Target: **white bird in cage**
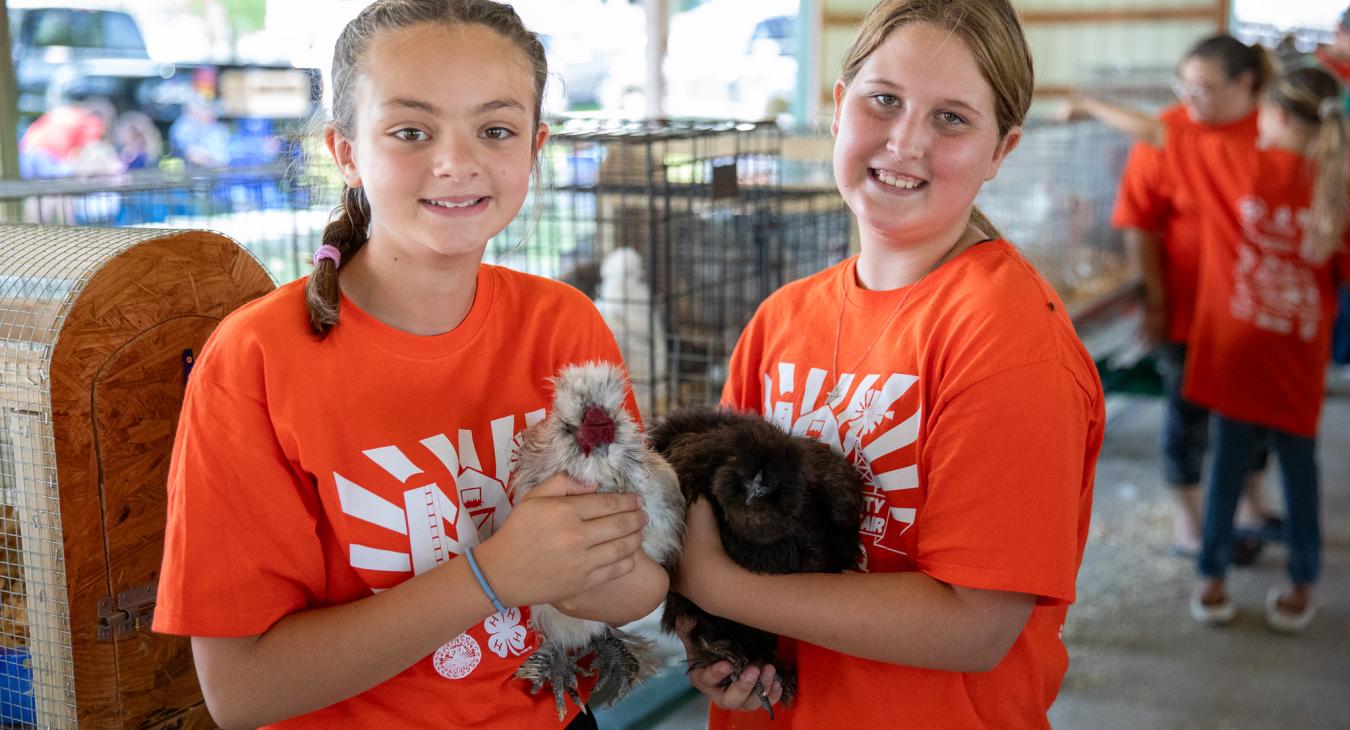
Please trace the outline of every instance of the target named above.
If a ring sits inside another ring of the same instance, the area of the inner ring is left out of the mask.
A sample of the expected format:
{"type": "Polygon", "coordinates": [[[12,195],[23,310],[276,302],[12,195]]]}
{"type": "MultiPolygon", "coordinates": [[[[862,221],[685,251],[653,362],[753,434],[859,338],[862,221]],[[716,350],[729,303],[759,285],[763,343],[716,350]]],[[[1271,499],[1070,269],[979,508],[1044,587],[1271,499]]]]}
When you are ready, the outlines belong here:
{"type": "Polygon", "coordinates": [[[667,337],[662,311],[653,303],[651,290],[646,280],[642,258],[633,248],[623,247],[614,250],[603,259],[600,272],[601,278],[595,304],[616,339],[624,359],[640,409],[647,414],[655,412],[661,406],[656,400],[662,393],[661,384],[666,382],[669,368],[667,337]]]}
{"type": "MultiPolygon", "coordinates": [[[[651,448],[625,406],[628,385],[621,369],[604,362],[565,367],[553,381],[555,392],[550,415],[524,432],[512,481],[512,502],[517,503],[536,486],[553,475],[563,473],[578,481],[595,484],[601,493],[638,493],[649,520],[643,530],[643,551],[660,565],[673,569],[682,544],[685,504],[674,469],[651,448]]],[[[531,626],[542,638],[542,644],[522,665],[515,676],[532,681],[531,692],[538,692],[546,684],[551,686],[560,721],[565,713],[565,696],[582,706],[575,677],[581,672],[599,674],[595,690],[612,685],[616,702],[657,668],[653,642],[598,622],[567,616],[548,604],[531,606],[531,626]],[[597,657],[589,672],[578,667],[577,660],[594,652],[597,657]]]]}

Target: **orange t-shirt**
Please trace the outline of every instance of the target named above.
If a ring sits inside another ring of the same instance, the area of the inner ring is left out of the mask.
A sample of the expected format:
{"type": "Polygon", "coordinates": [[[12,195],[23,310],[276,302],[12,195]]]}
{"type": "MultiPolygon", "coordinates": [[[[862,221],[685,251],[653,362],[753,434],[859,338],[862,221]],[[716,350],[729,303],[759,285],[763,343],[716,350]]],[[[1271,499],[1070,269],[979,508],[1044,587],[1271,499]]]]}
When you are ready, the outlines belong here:
{"type": "Polygon", "coordinates": [[[1336,77],[1343,86],[1350,86],[1350,59],[1334,57],[1327,46],[1318,46],[1314,54],[1315,60],[1336,77]]]}
{"type": "MultiPolygon", "coordinates": [[[[1112,222],[1115,228],[1135,228],[1158,235],[1166,294],[1167,340],[1184,344],[1188,339],[1194,314],[1199,265],[1199,242],[1201,238],[1201,218],[1195,202],[1187,189],[1173,185],[1165,170],[1161,150],[1145,143],[1138,143],[1132,148],[1119,184],[1112,222]]],[[[1256,145],[1257,129],[1255,112],[1234,123],[1217,126],[1198,125],[1191,120],[1184,107],[1177,105],[1164,110],[1160,116],[1164,124],[1187,127],[1197,134],[1212,134],[1231,139],[1234,144],[1256,145]]]]}
{"type": "Polygon", "coordinates": [[[1315,436],[1320,415],[1336,302],[1337,266],[1345,263],[1341,256],[1319,265],[1308,261],[1299,253],[1310,202],[1313,182],[1308,160],[1292,152],[1240,144],[1229,139],[1195,134],[1184,127],[1168,127],[1165,151],[1167,168],[1178,184],[1191,191],[1201,211],[1204,234],[1196,314],[1183,389],[1186,399],[1234,419],[1305,436],[1315,436]]]}
{"type": "Polygon", "coordinates": [[[712,711],[712,727],[839,728],[913,727],[917,728],[1048,727],[1046,713],[1057,693],[1069,660],[1059,634],[1070,602],[1088,531],[1094,469],[1104,431],[1103,395],[1095,366],[1075,334],[1059,297],[1010,244],[991,240],[959,254],[909,289],[869,292],[856,283],[854,258],[780,289],[763,304],[737,344],[722,400],[732,407],[757,411],[783,428],[825,442],[851,459],[864,476],[867,508],[861,530],[867,572],[918,571],[952,585],[1036,595],[1039,600],[1021,634],[1000,665],[987,673],[957,673],[890,664],[853,657],[804,642],[782,640],[799,673],[799,697],[772,723],[765,713],[712,711]],[[836,360],[843,392],[834,405],[824,402],[833,385],[836,360]],[[836,325],[843,322],[840,350],[834,351],[836,325]],[[897,316],[887,323],[902,297],[908,296],[897,316]]]}
{"type": "MultiPolygon", "coordinates": [[[[287,614],[361,599],[449,561],[499,528],[510,510],[506,488],[519,432],[544,417],[552,396],[546,380],[565,364],[590,360],[620,362],[619,352],[602,319],[585,296],[566,285],[483,264],[471,310],[459,326],[443,335],[420,337],[388,327],[343,298],[340,322],[322,342],[309,333],[302,279],[235,311],[213,333],[189,381],[170,469],[166,544],[154,624],[155,631],[180,635],[229,637],[261,634],[287,614]]],[[[505,728],[558,725],[551,694],[533,695],[513,674],[537,642],[528,627],[528,610],[512,608],[473,626],[389,681],[334,706],[274,725],[278,728],[386,727],[505,728]]]]}

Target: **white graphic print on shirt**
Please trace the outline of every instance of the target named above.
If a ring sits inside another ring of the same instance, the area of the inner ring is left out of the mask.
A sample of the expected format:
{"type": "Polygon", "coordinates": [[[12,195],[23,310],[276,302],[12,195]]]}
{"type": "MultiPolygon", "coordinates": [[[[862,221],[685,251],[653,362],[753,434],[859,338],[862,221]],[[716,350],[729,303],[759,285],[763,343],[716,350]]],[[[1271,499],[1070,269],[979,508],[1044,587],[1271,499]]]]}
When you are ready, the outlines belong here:
{"type": "Polygon", "coordinates": [[[1287,206],[1280,206],[1272,212],[1260,197],[1248,196],[1237,202],[1244,235],[1234,269],[1234,292],[1230,304],[1230,312],[1234,318],[1266,331],[1295,336],[1305,341],[1313,339],[1318,331],[1321,317],[1320,295],[1314,273],[1299,254],[1300,231],[1306,229],[1310,214],[1307,208],[1293,211],[1287,206]]]}
{"type": "MultiPolygon", "coordinates": [[[[794,363],[781,362],[763,374],[764,411],[767,419],[789,432],[821,441],[849,458],[862,475],[866,492],[866,510],[860,530],[865,539],[877,547],[904,555],[899,539],[913,524],[917,510],[900,500],[902,493],[919,487],[917,463],[910,463],[876,474],[872,465],[887,456],[916,442],[921,422],[921,412],[917,405],[912,413],[896,412],[895,404],[918,380],[917,376],[897,373],[888,375],[878,388],[882,375],[868,374],[859,378],[851,373],[840,374],[839,381],[840,400],[832,404],[824,401],[826,370],[810,367],[803,382],[797,382],[798,368],[794,363]]],[[[867,570],[866,557],[864,552],[860,557],[860,569],[867,570]]]]}
{"type": "MultiPolygon", "coordinates": [[[[496,532],[511,511],[506,488],[513,468],[522,430],[544,419],[545,411],[541,409],[525,414],[520,432],[516,429],[517,417],[507,416],[490,421],[490,440],[494,462],[490,471],[481,462],[473,431],[459,428],[456,445],[444,432],[420,440],[417,447],[406,451],[395,444],[366,450],[361,453],[395,481],[391,484],[363,486],[335,471],[333,475],[342,511],[352,518],[407,537],[408,552],[376,548],[354,542],[348,547],[351,567],[372,572],[421,574],[472,547],[496,532]],[[433,459],[449,473],[455,483],[444,486],[426,478],[427,470],[417,464],[424,459],[433,459]],[[399,494],[401,504],[388,500],[381,494],[399,494]]],[[[483,622],[489,649],[499,657],[524,654],[526,633],[519,608],[492,615],[483,622]]],[[[466,632],[446,643],[433,656],[433,667],[443,676],[456,680],[468,676],[481,661],[482,651],[477,641],[466,632]]]]}

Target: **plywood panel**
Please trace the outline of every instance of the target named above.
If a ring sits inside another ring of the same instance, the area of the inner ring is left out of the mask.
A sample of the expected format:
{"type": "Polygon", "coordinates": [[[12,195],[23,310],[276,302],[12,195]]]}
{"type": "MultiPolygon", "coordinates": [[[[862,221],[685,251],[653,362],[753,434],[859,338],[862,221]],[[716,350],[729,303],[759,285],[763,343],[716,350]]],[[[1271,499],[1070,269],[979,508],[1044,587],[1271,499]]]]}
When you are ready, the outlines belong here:
{"type": "MultiPolygon", "coordinates": [[[[95,441],[101,478],[103,529],[111,579],[103,595],[112,595],[132,587],[150,585],[158,575],[165,528],[166,482],[171,452],[166,446],[173,441],[184,390],[184,352],[197,353],[218,322],[217,318],[197,315],[173,318],[141,334],[119,349],[103,366],[94,385],[95,441]]],[[[115,642],[116,668],[115,687],[120,688],[120,721],[124,727],[139,727],[162,715],[174,715],[203,701],[193,671],[189,639],[139,631],[115,642]]],[[[78,599],[72,599],[72,616],[76,616],[78,599]]]]}
{"type": "Polygon", "coordinates": [[[157,575],[163,537],[164,478],[182,386],[181,365],[165,365],[186,348],[198,349],[214,323],[241,304],[271,290],[272,282],[260,265],[237,245],[214,234],[187,233],[137,244],[106,263],[90,280],[69,312],[51,358],[51,416],[59,448],[57,455],[78,719],[81,727],[133,727],[187,711],[187,705],[147,708],[148,697],[176,696],[189,705],[198,700],[186,648],[172,639],[144,634],[117,643],[97,641],[98,600],[144,583],[157,575]],[[132,668],[136,658],[168,662],[162,666],[132,668]],[[130,586],[116,583],[122,578],[135,581],[130,586]]]}

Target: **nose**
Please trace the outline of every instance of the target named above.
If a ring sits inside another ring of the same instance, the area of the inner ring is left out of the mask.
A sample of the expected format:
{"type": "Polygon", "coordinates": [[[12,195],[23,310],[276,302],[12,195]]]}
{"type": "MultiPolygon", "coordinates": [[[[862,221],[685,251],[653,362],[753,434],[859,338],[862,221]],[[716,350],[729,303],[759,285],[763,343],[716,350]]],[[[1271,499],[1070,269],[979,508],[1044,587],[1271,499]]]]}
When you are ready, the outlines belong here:
{"type": "Polygon", "coordinates": [[[928,130],[921,115],[907,110],[895,120],[890,128],[886,148],[898,160],[916,160],[924,156],[928,143],[928,130]]]}
{"type": "Polygon", "coordinates": [[[479,173],[480,169],[476,148],[472,140],[465,139],[460,135],[446,134],[435,148],[432,171],[435,176],[461,182],[471,179],[479,173]]]}

